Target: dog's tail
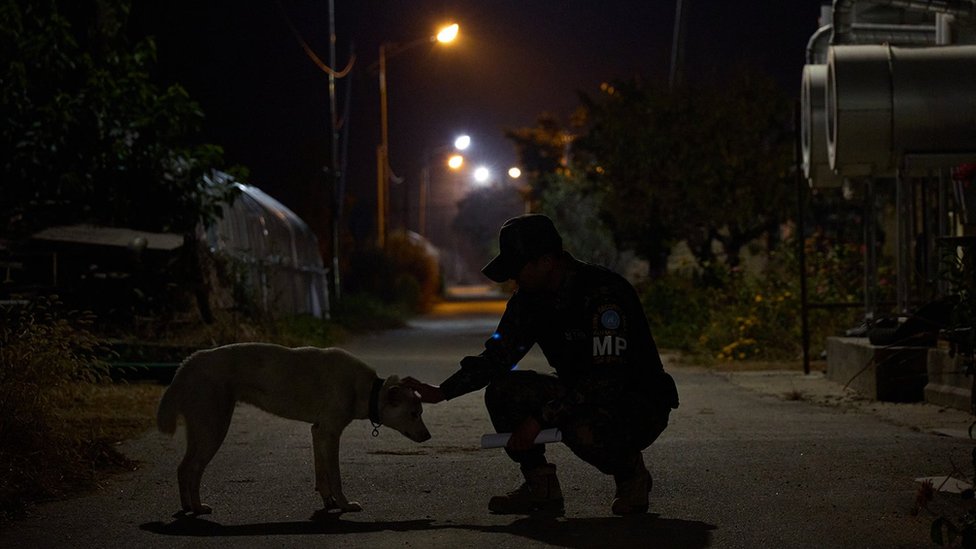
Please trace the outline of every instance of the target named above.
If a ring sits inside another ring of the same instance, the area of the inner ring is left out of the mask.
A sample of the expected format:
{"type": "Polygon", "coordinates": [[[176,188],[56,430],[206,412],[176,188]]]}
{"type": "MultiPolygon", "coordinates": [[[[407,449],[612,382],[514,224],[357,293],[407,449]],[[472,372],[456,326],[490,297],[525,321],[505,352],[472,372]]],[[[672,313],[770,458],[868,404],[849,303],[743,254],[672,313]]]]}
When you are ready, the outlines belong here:
{"type": "Polygon", "coordinates": [[[178,417],[182,411],[182,398],[186,388],[188,374],[192,367],[192,362],[195,355],[190,355],[183,363],[174,376],[172,381],[161,397],[157,411],[157,427],[160,432],[173,435],[177,426],[178,417]]]}

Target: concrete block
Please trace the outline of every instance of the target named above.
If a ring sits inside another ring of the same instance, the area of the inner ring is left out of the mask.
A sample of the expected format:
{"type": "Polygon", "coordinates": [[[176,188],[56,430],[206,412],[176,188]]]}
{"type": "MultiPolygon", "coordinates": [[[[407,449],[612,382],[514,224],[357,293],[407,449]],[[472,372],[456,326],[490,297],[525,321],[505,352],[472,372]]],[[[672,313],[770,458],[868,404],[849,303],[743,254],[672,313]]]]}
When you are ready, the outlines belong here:
{"type": "Polygon", "coordinates": [[[928,351],[927,360],[927,368],[928,382],[924,388],[924,395],[925,401],[934,404],[966,411],[971,411],[971,398],[973,387],[973,377],[966,374],[964,366],[957,356],[950,356],[947,350],[935,348],[928,351]]]}
{"type": "Polygon", "coordinates": [[[859,393],[871,399],[894,402],[921,402],[924,397],[924,388],[927,382],[927,359],[928,347],[897,346],[878,346],[870,344],[867,338],[831,337],[827,339],[827,379],[847,385],[859,393]]]}

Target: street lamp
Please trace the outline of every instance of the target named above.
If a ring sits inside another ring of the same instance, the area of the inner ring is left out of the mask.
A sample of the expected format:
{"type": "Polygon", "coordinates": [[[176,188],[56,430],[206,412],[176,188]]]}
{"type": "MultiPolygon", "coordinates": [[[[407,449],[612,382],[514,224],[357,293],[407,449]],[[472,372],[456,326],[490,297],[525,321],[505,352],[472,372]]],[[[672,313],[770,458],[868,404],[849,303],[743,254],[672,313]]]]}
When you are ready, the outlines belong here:
{"type": "Polygon", "coordinates": [[[474,171],[473,175],[475,182],[481,185],[487,185],[489,182],[492,174],[489,168],[485,166],[478,166],[474,171]]]}
{"type": "Polygon", "coordinates": [[[453,42],[458,37],[459,27],[455,22],[442,28],[433,36],[423,38],[403,44],[381,43],[379,50],[379,81],[381,124],[381,142],[377,149],[377,232],[378,244],[381,248],[385,247],[386,235],[386,221],[388,209],[388,186],[390,177],[389,154],[387,85],[386,80],[386,60],[388,55],[392,57],[420,45],[427,43],[441,43],[445,44],[453,42]]]}
{"type": "Polygon", "coordinates": [[[447,164],[450,169],[454,170],[458,170],[463,166],[464,158],[461,154],[452,154],[448,159],[447,164]]]}
{"type": "MultiPolygon", "coordinates": [[[[418,209],[418,231],[422,236],[427,237],[427,213],[430,190],[430,162],[432,158],[449,150],[449,146],[445,145],[425,153],[421,179],[421,187],[419,192],[418,209]]],[[[459,171],[464,164],[465,160],[463,155],[457,152],[465,150],[471,145],[471,138],[467,135],[461,135],[455,139],[453,146],[455,152],[447,157],[446,166],[453,171],[459,171]]]]}

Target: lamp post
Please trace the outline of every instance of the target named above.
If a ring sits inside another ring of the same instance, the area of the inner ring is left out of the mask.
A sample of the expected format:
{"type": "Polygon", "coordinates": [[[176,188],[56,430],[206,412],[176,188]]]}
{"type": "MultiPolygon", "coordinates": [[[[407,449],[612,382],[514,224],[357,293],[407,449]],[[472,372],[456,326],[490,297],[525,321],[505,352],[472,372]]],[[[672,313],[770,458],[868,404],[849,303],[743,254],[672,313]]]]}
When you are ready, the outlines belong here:
{"type": "Polygon", "coordinates": [[[385,248],[387,230],[386,223],[388,212],[388,186],[390,177],[389,154],[388,115],[386,72],[386,61],[388,55],[392,57],[420,45],[427,43],[451,43],[456,39],[459,31],[459,27],[457,23],[441,28],[435,36],[423,38],[403,44],[382,43],[379,48],[379,81],[381,125],[381,142],[377,148],[377,237],[379,247],[385,248]]]}

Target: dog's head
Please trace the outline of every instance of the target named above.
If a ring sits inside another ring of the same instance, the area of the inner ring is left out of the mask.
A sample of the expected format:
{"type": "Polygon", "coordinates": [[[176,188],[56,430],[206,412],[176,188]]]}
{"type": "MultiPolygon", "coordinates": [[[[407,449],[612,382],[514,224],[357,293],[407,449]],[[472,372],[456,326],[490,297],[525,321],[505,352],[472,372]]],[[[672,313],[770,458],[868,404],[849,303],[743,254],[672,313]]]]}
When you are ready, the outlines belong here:
{"type": "Polygon", "coordinates": [[[392,377],[387,380],[382,391],[378,410],[381,423],[398,431],[408,438],[416,442],[423,442],[431,438],[431,434],[424,423],[422,417],[423,410],[420,397],[412,390],[401,385],[397,377],[392,377]]]}

